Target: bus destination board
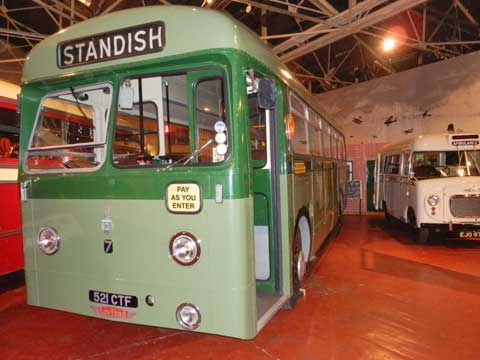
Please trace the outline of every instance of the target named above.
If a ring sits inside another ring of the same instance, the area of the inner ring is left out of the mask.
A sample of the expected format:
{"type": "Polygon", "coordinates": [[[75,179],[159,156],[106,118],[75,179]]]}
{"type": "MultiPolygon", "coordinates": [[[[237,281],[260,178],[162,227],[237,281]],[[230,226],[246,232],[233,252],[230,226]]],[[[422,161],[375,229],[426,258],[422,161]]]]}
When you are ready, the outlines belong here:
{"type": "Polygon", "coordinates": [[[57,45],[57,64],[59,68],[65,68],[135,56],[147,54],[161,51],[165,45],[165,24],[161,21],[158,21],[131,27],[124,28],[109,32],[102,33],[62,42],[57,45]]]}

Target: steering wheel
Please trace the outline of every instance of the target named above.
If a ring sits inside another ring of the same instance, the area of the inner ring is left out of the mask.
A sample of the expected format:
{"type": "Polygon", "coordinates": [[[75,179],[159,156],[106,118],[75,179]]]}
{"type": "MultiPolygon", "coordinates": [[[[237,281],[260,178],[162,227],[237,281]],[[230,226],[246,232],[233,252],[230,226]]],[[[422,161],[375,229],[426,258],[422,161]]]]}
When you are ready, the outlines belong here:
{"type": "Polygon", "coordinates": [[[438,166],[436,167],[441,174],[445,176],[449,176],[451,172],[451,168],[449,166],[443,165],[445,166],[438,166]]]}

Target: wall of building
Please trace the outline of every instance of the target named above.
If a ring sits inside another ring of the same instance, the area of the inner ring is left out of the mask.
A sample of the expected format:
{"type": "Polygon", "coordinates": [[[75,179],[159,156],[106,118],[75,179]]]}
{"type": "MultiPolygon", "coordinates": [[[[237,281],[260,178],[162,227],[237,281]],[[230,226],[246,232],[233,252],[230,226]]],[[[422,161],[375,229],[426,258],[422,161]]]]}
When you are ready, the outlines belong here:
{"type": "MultiPolygon", "coordinates": [[[[449,123],[453,123],[456,128],[469,132],[480,132],[480,79],[478,75],[480,68],[480,51],[424,66],[359,84],[350,86],[318,95],[318,104],[339,123],[345,134],[347,145],[347,159],[354,161],[353,178],[363,180],[365,194],[366,159],[373,159],[384,144],[407,137],[427,133],[445,131],[449,123]]],[[[347,212],[358,212],[358,202],[348,202],[347,212]]],[[[363,200],[362,210],[366,212],[366,204],[363,200]]]]}

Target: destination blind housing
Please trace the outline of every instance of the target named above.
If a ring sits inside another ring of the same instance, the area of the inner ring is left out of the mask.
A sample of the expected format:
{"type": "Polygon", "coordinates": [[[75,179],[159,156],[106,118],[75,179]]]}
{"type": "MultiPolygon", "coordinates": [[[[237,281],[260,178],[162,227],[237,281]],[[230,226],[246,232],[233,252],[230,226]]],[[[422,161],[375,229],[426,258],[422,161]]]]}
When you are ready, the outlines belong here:
{"type": "Polygon", "coordinates": [[[165,44],[165,27],[164,22],[159,21],[149,23],[108,32],[63,42],[57,46],[57,64],[59,68],[64,68],[106,61],[122,58],[147,54],[161,51],[165,44]]]}

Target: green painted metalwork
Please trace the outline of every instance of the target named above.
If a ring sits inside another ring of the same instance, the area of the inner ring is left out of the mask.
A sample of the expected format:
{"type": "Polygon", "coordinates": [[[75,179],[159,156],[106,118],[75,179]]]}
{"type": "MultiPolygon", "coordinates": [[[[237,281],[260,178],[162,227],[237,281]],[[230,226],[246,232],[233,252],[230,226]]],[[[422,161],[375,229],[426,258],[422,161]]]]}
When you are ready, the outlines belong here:
{"type": "Polygon", "coordinates": [[[122,11],[83,22],[42,41],[30,54],[24,70],[22,92],[20,158],[20,181],[26,185],[28,199],[22,204],[28,303],[94,316],[87,294],[91,289],[138,296],[141,303],[134,317],[123,321],[176,328],[175,309],[181,302],[193,302],[202,311],[202,324],[197,330],[248,339],[257,333],[256,292],[259,288],[291,297],[291,243],[299,210],[307,209],[314,239],[314,250],[319,247],[337,220],[337,200],[333,195],[337,190],[331,166],[323,168],[324,159],[317,159],[316,171],[298,175],[287,171],[294,158],[286,139],[283,118],[287,110],[286,92],[289,87],[309,99],[300,85],[288,77],[286,70],[253,33],[225,14],[191,7],[163,6],[122,11]],[[109,81],[113,87],[113,109],[117,108],[117,97],[120,81],[127,77],[212,67],[223,74],[227,89],[227,112],[229,117],[230,157],[217,165],[176,167],[169,169],[143,168],[119,169],[112,162],[112,139],[116,111],[110,112],[105,161],[94,173],[28,174],[23,170],[28,144],[41,100],[48,92],[109,81]],[[56,46],[60,42],[159,19],[165,22],[166,47],[159,53],[64,69],[56,68],[56,46]],[[277,148],[274,153],[279,167],[278,191],[281,203],[272,204],[271,173],[267,170],[254,170],[250,152],[245,73],[251,68],[276,81],[278,93],[275,113],[277,148]],[[165,203],[165,188],[172,181],[198,183],[202,191],[202,209],[198,215],[173,214],[168,212],[165,203]],[[278,271],[278,283],[273,279],[255,284],[253,224],[269,224],[271,249],[272,271],[278,271]],[[189,230],[201,240],[202,252],[200,260],[192,267],[182,267],[169,258],[168,243],[173,233],[189,230]],[[38,230],[43,225],[54,226],[62,238],[60,252],[49,257],[39,252],[35,243],[38,230]],[[110,217],[113,222],[112,235],[101,233],[101,220],[110,217]],[[106,254],[103,250],[103,241],[108,235],[114,242],[114,253],[106,254]],[[152,308],[144,303],[145,295],[154,295],[158,304],[152,308]],[[274,244],[272,228],[280,219],[279,240],[274,244]],[[215,202],[217,185],[222,185],[223,197],[220,203],[215,202]],[[258,191],[264,199],[254,209],[254,195],[258,191]],[[279,207],[279,219],[274,218],[273,206],[279,207]],[[311,192],[317,184],[323,191],[311,192]]]}

